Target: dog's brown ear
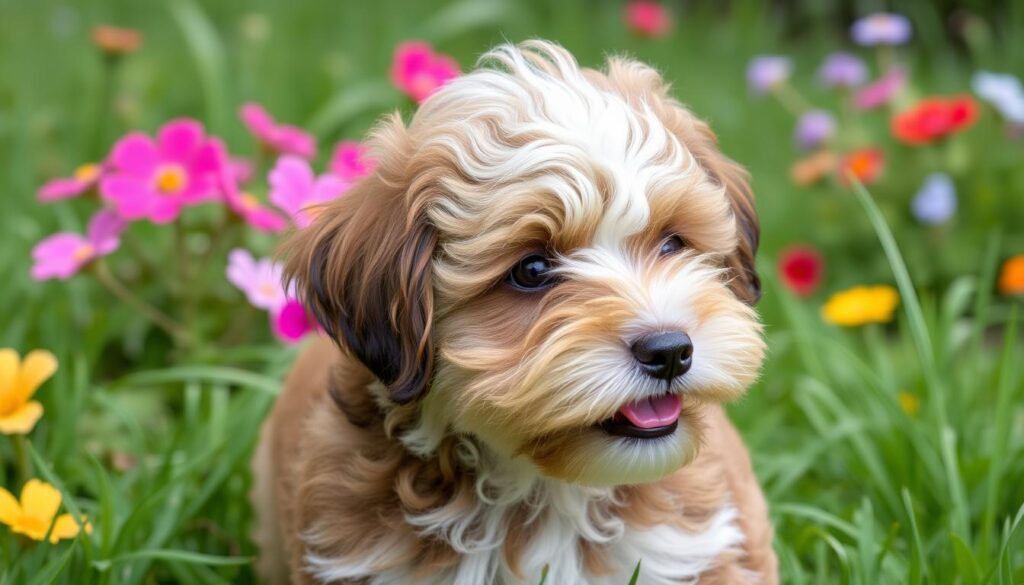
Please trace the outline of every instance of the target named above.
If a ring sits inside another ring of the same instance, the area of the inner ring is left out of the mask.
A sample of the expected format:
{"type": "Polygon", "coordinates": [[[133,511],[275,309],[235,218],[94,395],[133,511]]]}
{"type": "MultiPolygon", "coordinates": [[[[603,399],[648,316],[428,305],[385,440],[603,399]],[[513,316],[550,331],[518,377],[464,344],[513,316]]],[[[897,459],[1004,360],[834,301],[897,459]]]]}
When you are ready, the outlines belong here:
{"type": "Polygon", "coordinates": [[[338,344],[356,356],[388,387],[390,398],[397,403],[407,403],[421,396],[429,386],[433,364],[433,348],[431,337],[433,302],[431,260],[436,241],[435,232],[422,215],[410,209],[405,200],[404,187],[382,179],[378,172],[360,182],[341,198],[324,207],[313,224],[296,233],[282,245],[286,260],[286,275],[325,330],[338,344]]]}
{"type": "Polygon", "coordinates": [[[755,261],[759,243],[760,227],[747,171],[734,161],[724,156],[717,148],[717,144],[713,144],[711,151],[698,157],[707,170],[726,189],[736,223],[738,239],[736,249],[728,258],[728,263],[734,274],[732,287],[738,298],[752,305],[758,302],[762,293],[761,281],[756,269],[755,261]]]}
{"type": "Polygon", "coordinates": [[[656,112],[670,130],[717,182],[725,188],[736,223],[738,238],[736,249],[726,260],[734,275],[730,285],[738,298],[751,305],[756,304],[761,295],[761,282],[756,271],[755,258],[759,243],[760,227],[747,172],[737,163],[720,152],[716,137],[707,124],[698,118],[683,105],[669,95],[670,87],[655,69],[636,61],[614,57],[608,60],[606,79],[601,73],[590,70],[585,73],[591,81],[601,85],[607,80],[610,85],[638,107],[651,108],[656,112]]]}

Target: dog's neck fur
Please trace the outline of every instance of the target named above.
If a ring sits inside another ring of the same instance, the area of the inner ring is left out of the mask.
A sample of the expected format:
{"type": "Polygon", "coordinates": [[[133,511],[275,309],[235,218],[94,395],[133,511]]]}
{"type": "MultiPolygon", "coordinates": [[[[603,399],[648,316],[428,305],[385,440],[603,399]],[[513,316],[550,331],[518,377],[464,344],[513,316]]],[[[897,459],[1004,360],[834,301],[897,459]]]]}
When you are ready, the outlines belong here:
{"type": "MultiPolygon", "coordinates": [[[[743,538],[735,523],[736,510],[724,500],[712,510],[696,510],[689,525],[678,522],[688,504],[669,489],[658,489],[658,485],[612,488],[583,487],[544,477],[523,457],[510,458],[487,448],[471,437],[453,435],[446,429],[430,425],[418,410],[407,412],[415,423],[394,431],[406,458],[447,465],[462,488],[452,486],[449,500],[411,511],[406,505],[402,518],[416,540],[445,545],[452,555],[434,570],[424,571],[416,555],[401,551],[417,548],[414,542],[380,542],[356,555],[325,556],[311,546],[307,555],[310,571],[324,581],[351,581],[375,585],[395,585],[409,583],[471,585],[535,585],[547,567],[547,582],[562,585],[624,585],[638,561],[643,560],[642,585],[692,583],[723,556],[735,552],[743,538]],[[394,563],[395,558],[408,558],[408,562],[394,563]]],[[[345,411],[353,406],[335,399],[345,411]]],[[[386,416],[376,424],[389,427],[386,416]]]]}

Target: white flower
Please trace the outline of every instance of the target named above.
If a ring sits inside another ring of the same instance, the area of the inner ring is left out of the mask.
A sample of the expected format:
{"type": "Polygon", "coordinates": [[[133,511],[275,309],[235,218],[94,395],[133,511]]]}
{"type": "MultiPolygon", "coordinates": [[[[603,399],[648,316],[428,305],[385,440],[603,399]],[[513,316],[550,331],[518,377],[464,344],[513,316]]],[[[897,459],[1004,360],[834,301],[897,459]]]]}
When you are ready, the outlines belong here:
{"type": "Polygon", "coordinates": [[[992,104],[1006,120],[1017,124],[1024,124],[1024,87],[1019,78],[1011,74],[1002,74],[985,71],[979,71],[972,77],[972,88],[977,95],[992,104]]]}

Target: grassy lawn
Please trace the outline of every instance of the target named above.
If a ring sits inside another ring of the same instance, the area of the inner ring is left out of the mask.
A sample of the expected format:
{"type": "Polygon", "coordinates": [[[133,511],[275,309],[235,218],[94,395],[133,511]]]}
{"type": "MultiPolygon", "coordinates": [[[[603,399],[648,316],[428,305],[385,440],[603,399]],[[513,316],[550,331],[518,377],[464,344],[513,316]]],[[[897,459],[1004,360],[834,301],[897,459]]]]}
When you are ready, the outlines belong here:
{"type": "Polygon", "coordinates": [[[191,207],[170,225],[131,222],[117,251],[68,281],[31,279],[32,247],[55,231],[82,232],[98,205],[93,197],[43,205],[35,194],[43,182],[105,157],[117,139],[133,129],[151,134],[174,117],[195,117],[234,153],[262,163],[253,192],[264,197],[266,160],[235,114],[240,103],[254,101],[318,138],[320,170],[337,140],[359,140],[380,114],[399,108],[408,119],[415,106],[387,78],[395,46],[407,39],[425,39],[469,70],[480,53],[497,43],[539,37],[561,42],[585,65],[599,66],[608,53],[627,53],[657,66],[674,85],[674,93],[715,128],[724,151],[750,169],[762,224],[759,264],[766,292],[760,306],[770,350],[761,380],[732,410],[769,499],[784,583],[1024,583],[1024,386],[1020,300],[997,285],[1004,261],[1024,252],[1024,141],[984,102],[975,125],[937,146],[913,147],[895,140],[888,130],[891,110],[854,111],[815,81],[815,71],[826,54],[844,48],[866,59],[874,79],[892,59],[904,63],[911,82],[893,107],[900,110],[925,96],[967,94],[976,70],[1024,72],[1024,4],[986,12],[959,11],[951,21],[924,0],[895,5],[914,22],[914,40],[890,53],[853,46],[840,17],[816,3],[796,4],[787,18],[757,1],[682,7],[674,3],[676,26],[667,38],[644,39],[627,30],[620,2],[437,0],[409,2],[261,1],[0,0],[0,235],[0,345],[24,355],[35,348],[52,351],[60,367],[35,395],[45,412],[28,435],[0,435],[0,485],[17,496],[27,479],[42,479],[63,493],[63,511],[90,519],[91,532],[50,545],[0,527],[0,584],[252,583],[248,460],[259,427],[299,346],[278,342],[266,320],[225,277],[228,250],[236,246],[269,256],[277,239],[232,220],[220,204],[191,207]],[[886,153],[883,174],[864,189],[829,178],[810,186],[794,185],[789,166],[802,155],[793,144],[794,108],[805,102],[838,113],[837,155],[871,143],[886,153]],[[891,321],[843,328],[822,319],[822,307],[833,293],[861,284],[895,286],[900,301],[891,321]],[[797,242],[815,247],[825,260],[824,282],[808,297],[793,295],[775,268],[781,252],[797,242]],[[943,225],[922,225],[909,204],[927,174],[946,172],[957,186],[958,209],[943,225]],[[788,97],[752,96],[744,76],[748,61],[757,54],[789,54],[795,67],[788,97]],[[133,27],[145,35],[141,49],[114,62],[92,47],[88,31],[101,22],[133,27]],[[137,310],[135,298],[173,318],[179,334],[170,334],[137,310]],[[111,294],[109,276],[126,287],[121,297],[111,294]]]}

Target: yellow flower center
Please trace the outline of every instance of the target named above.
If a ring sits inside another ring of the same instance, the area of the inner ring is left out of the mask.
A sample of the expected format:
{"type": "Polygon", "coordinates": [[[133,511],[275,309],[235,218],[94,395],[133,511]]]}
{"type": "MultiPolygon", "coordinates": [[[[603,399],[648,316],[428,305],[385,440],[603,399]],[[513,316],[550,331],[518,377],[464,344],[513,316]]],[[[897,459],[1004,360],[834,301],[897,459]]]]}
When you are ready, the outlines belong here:
{"type": "Polygon", "coordinates": [[[168,164],[158,168],[155,178],[155,187],[161,194],[168,195],[172,195],[178,192],[184,187],[187,177],[185,170],[180,165],[174,164],[168,164]]]}
{"type": "Polygon", "coordinates": [[[277,291],[276,287],[270,283],[262,283],[258,288],[259,292],[266,297],[272,297],[276,295],[277,291]]]}
{"type": "Polygon", "coordinates": [[[93,245],[88,243],[84,243],[73,251],[71,258],[77,262],[82,262],[92,258],[95,254],[95,249],[93,245]]]}
{"type": "Polygon", "coordinates": [[[258,199],[252,194],[244,191],[241,195],[241,199],[243,208],[250,211],[254,210],[259,209],[260,203],[258,199]]]}
{"type": "Polygon", "coordinates": [[[81,182],[90,182],[96,179],[100,172],[100,166],[92,163],[87,163],[76,168],[73,175],[75,179],[81,182]]]}

